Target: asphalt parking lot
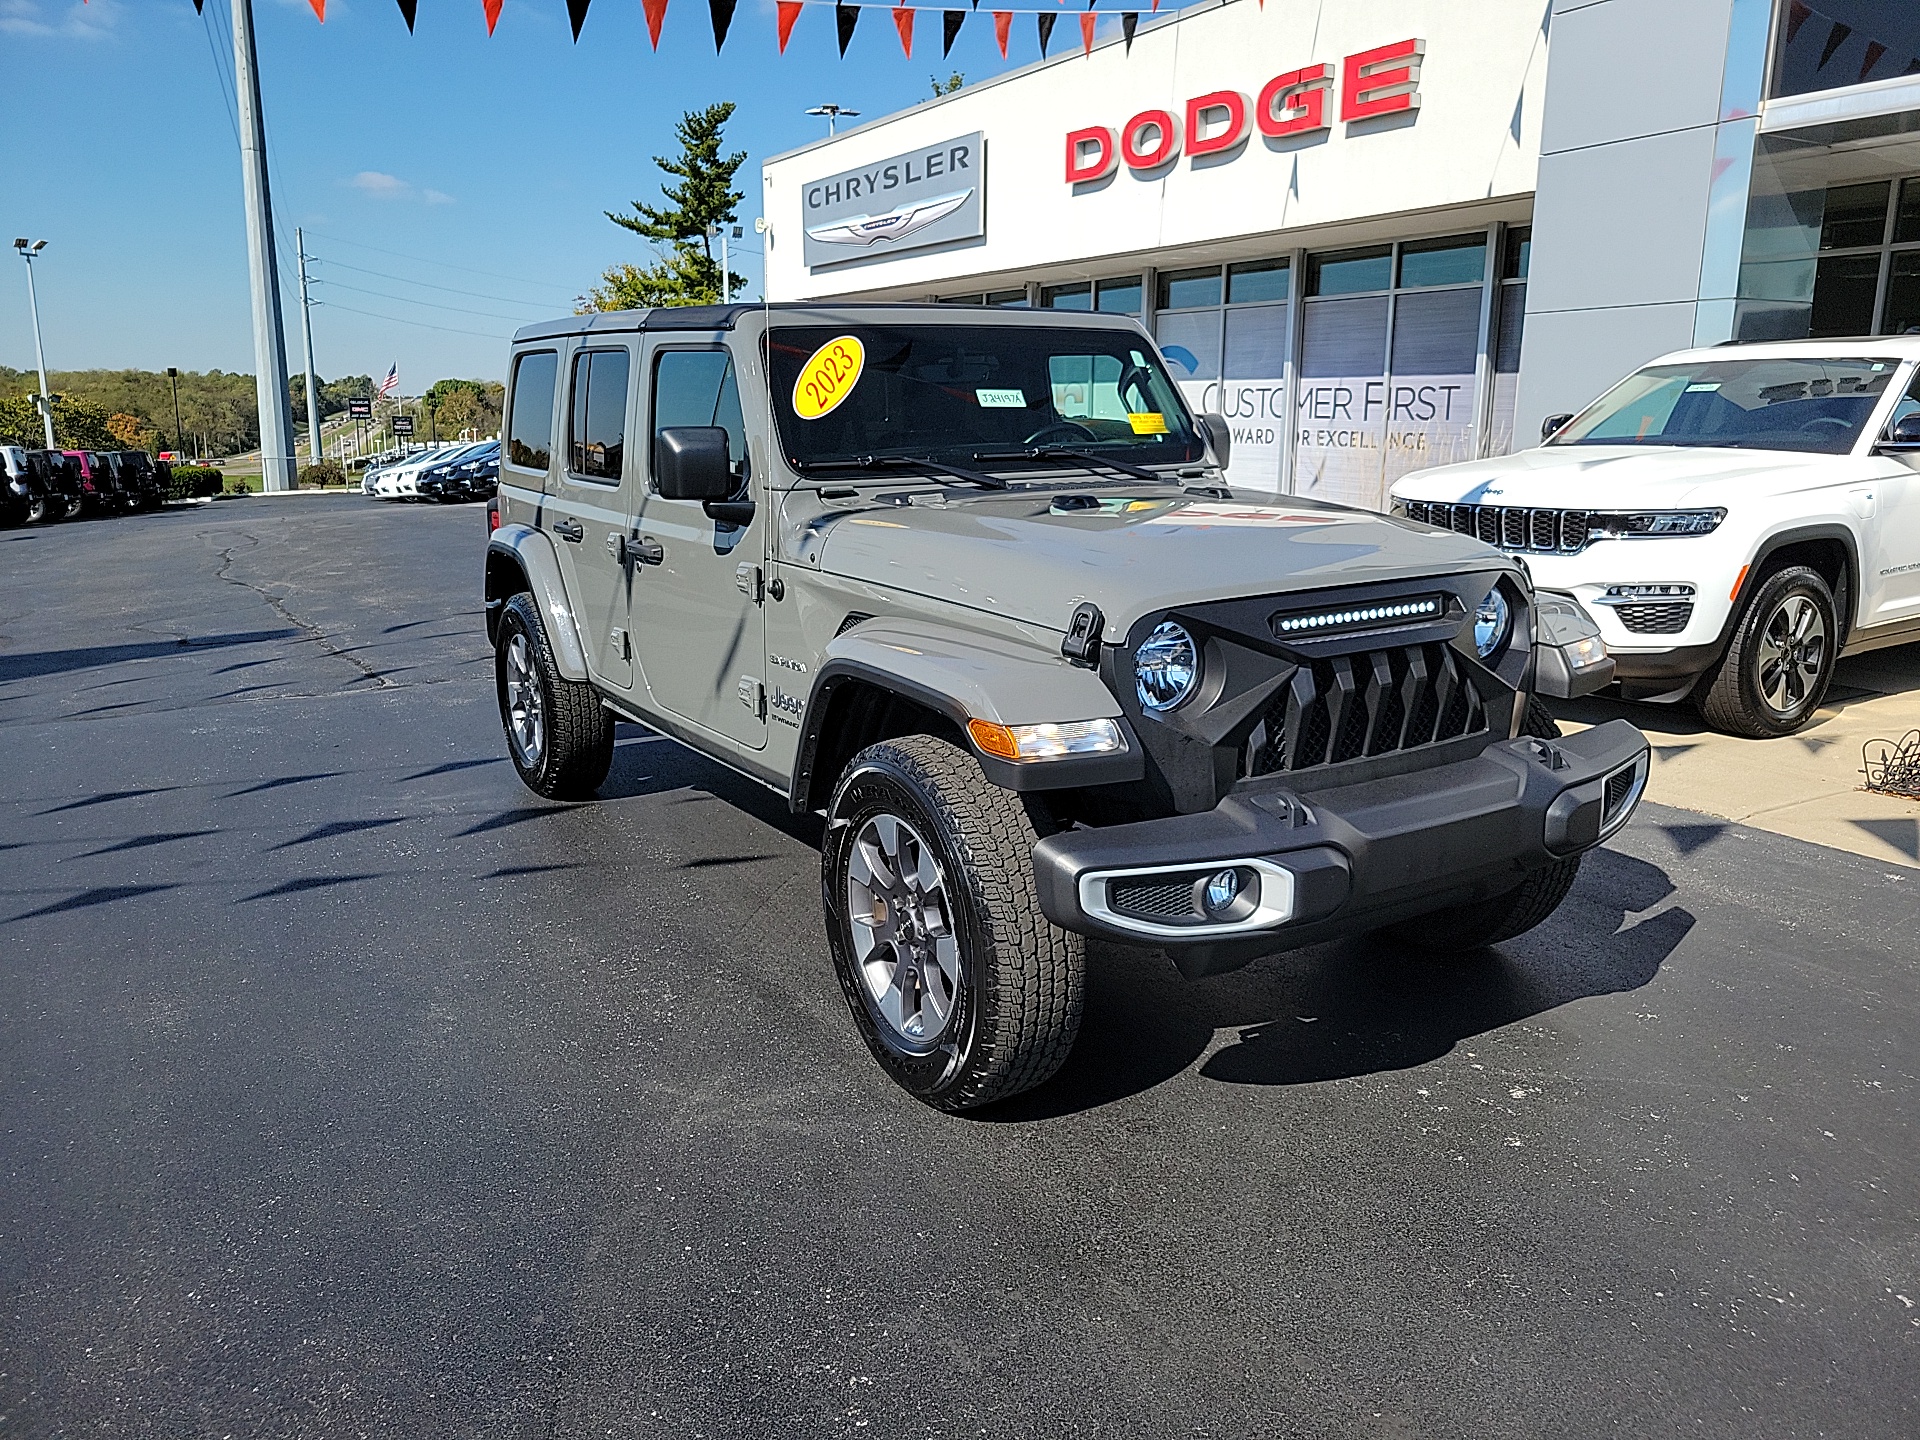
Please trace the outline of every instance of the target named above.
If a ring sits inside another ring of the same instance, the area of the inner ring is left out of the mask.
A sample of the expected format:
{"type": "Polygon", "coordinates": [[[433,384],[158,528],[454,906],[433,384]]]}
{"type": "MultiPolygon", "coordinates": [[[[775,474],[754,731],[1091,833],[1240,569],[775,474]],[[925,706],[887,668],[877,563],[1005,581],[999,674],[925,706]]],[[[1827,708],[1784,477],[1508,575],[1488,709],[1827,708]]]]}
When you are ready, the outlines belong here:
{"type": "Polygon", "coordinates": [[[1464,964],[1440,968],[1371,941],[1336,944],[1190,984],[1157,955],[1096,949],[1081,1045],[1058,1081],[1003,1108],[960,1119],[923,1109],[890,1086],[853,1034],[820,933],[815,827],[746,781],[628,726],[601,802],[570,808],[531,797],[503,758],[478,598],[481,515],[315,496],[233,501],[142,520],[0,532],[0,1285],[0,1434],[30,1436],[1911,1436],[1920,1393],[1919,872],[1685,811],[1646,807],[1545,928],[1464,964]]]}

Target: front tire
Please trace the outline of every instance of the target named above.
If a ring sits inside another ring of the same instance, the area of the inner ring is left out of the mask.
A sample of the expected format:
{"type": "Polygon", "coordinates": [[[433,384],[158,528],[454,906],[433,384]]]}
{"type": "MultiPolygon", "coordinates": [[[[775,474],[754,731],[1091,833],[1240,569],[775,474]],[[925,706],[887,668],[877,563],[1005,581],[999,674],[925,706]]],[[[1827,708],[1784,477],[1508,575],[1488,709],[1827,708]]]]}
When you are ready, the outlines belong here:
{"type": "Polygon", "coordinates": [[[1083,1006],[1085,939],[1050,924],[1040,907],[1030,858],[1040,833],[1022,797],[988,783],[973,757],[953,743],[928,736],[911,736],[870,746],[853,759],[835,789],[822,856],[822,893],[835,966],[857,1028],[878,1062],[901,1087],[934,1108],[958,1112],[1001,1100],[1040,1085],[1060,1069],[1077,1036],[1083,1006]]]}
{"type": "Polygon", "coordinates": [[[615,723],[590,683],[566,680],[559,673],[539,610],[531,594],[523,591],[506,601],[498,627],[496,643],[496,689],[510,757],[523,782],[534,792],[550,799],[579,800],[590,798],[607,776],[613,755],[615,723]]]}
{"type": "Polygon", "coordinates": [[[1705,683],[1697,702],[1703,718],[1718,731],[1749,738],[1779,738],[1803,729],[1824,699],[1832,681],[1840,640],[1835,599],[1825,579],[1811,568],[1792,565],[1763,578],[1740,616],[1725,655],[1705,683]]]}

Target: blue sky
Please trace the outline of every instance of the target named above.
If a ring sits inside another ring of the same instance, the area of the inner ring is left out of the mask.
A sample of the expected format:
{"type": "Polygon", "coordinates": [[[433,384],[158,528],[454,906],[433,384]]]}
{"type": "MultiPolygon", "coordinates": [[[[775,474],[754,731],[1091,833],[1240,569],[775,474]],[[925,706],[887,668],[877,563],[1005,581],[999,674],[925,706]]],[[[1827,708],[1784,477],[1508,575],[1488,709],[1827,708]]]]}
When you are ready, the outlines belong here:
{"type": "MultiPolygon", "coordinates": [[[[322,26],[304,0],[254,0],[292,371],[301,369],[291,233],[303,226],[313,256],[316,371],[377,374],[397,360],[406,393],[445,375],[499,376],[513,325],[563,312],[610,262],[648,259],[645,243],[603,217],[635,198],[659,198],[653,156],[673,151],[672,127],[683,111],[728,98],[739,105],[729,138],[751,158],[741,173],[747,248],[733,264],[758,294],[758,162],[824,133],[804,109],[830,99],[876,117],[930,96],[930,75],[959,68],[973,81],[1004,70],[985,9],[972,18],[943,66],[938,15],[921,14],[909,62],[886,15],[868,10],[844,62],[837,56],[831,7],[808,6],[783,57],[777,53],[773,0],[740,0],[723,59],[716,59],[705,0],[671,0],[658,54],[649,47],[641,0],[596,0],[575,46],[563,0],[509,0],[490,40],[479,0],[420,0],[417,31],[410,37],[393,0],[331,0],[322,26]]],[[[35,269],[49,366],[254,370],[236,129],[210,44],[231,83],[226,0],[208,0],[206,21],[182,0],[0,0],[0,43],[11,137],[0,199],[6,271],[0,277],[0,364],[32,366],[24,276],[9,244],[19,234],[51,242],[35,269]]],[[[1020,17],[1012,64],[1036,59],[1031,19],[1020,17]]],[[[1056,31],[1054,50],[1078,40],[1070,20],[1056,31]]]]}

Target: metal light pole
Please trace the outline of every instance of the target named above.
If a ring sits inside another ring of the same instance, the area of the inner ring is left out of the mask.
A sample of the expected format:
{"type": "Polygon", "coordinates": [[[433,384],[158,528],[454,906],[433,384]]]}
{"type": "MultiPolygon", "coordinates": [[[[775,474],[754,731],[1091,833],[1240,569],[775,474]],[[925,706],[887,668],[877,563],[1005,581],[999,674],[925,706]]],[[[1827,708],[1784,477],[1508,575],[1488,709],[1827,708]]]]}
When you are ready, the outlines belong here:
{"type": "Polygon", "coordinates": [[[14,245],[26,264],[31,316],[34,332],[40,393],[35,400],[42,413],[46,449],[56,449],[49,388],[37,310],[37,296],[34,282],[32,262],[48,243],[44,239],[32,242],[25,238],[17,238],[14,245]]]}
{"type": "Polygon", "coordinates": [[[184,439],[182,435],[177,386],[178,368],[169,366],[166,372],[169,379],[172,398],[172,405],[175,422],[174,441],[174,448],[177,453],[184,451],[184,439]]]}
{"type": "Polygon", "coordinates": [[[832,103],[828,103],[808,109],[805,113],[812,116],[823,116],[828,119],[830,139],[835,135],[837,118],[843,117],[852,118],[857,117],[861,112],[832,103]]]}
{"type": "Polygon", "coordinates": [[[306,266],[303,231],[296,227],[296,241],[305,363],[305,394],[309,427],[309,448],[312,461],[317,465],[324,459],[320,431],[320,413],[318,409],[306,266]]]}
{"type": "Polygon", "coordinates": [[[283,325],[271,215],[271,202],[251,0],[231,0],[245,205],[248,237],[263,489],[277,492],[293,488],[295,463],[291,441],[291,422],[283,325]]]}
{"type": "Polygon", "coordinates": [[[730,277],[729,234],[733,238],[740,238],[743,232],[740,226],[721,223],[710,223],[706,226],[705,233],[709,241],[717,236],[720,242],[720,304],[730,304],[730,277]]]}

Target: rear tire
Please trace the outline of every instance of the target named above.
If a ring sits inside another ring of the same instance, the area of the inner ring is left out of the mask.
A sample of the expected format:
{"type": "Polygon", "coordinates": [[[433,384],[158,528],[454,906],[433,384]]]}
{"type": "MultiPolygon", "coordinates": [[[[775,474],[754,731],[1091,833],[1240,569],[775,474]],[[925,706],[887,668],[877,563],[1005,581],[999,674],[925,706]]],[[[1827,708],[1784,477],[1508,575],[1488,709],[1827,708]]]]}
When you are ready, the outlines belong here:
{"type": "MultiPolygon", "coordinates": [[[[1425,914],[1385,928],[1381,933],[1398,943],[1437,956],[1462,956],[1517,936],[1543,923],[1563,902],[1578,877],[1582,856],[1573,856],[1528,873],[1517,888],[1488,899],[1425,914]]],[[[1554,717],[1536,696],[1529,696],[1520,734],[1545,739],[1559,739],[1562,733],[1554,717]]]]}
{"type": "Polygon", "coordinates": [[[1835,599],[1824,577],[1807,566],[1791,566],[1762,578],[1736,624],[1725,655],[1703,683],[1697,702],[1702,717],[1717,731],[1749,738],[1778,738],[1801,730],[1821,704],[1831,684],[1840,642],[1835,599]]]}
{"type": "Polygon", "coordinates": [[[898,1085],[934,1108],[957,1113],[1016,1095],[1051,1079],[1071,1051],[1082,1016],[1086,940],[1050,924],[1040,908],[1031,862],[1040,831],[1023,798],[987,782],[975,758],[951,742],[928,736],[911,736],[870,746],[855,756],[835,788],[822,855],[822,897],[835,965],[856,1026],[876,1059],[898,1085]]]}
{"type": "Polygon", "coordinates": [[[510,757],[523,782],[534,792],[550,799],[579,800],[590,798],[607,777],[613,755],[615,723],[590,683],[567,680],[560,675],[539,610],[531,594],[523,591],[506,601],[498,627],[496,645],[496,690],[510,757]]]}

